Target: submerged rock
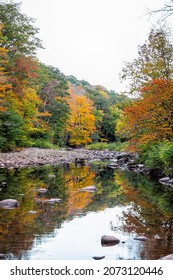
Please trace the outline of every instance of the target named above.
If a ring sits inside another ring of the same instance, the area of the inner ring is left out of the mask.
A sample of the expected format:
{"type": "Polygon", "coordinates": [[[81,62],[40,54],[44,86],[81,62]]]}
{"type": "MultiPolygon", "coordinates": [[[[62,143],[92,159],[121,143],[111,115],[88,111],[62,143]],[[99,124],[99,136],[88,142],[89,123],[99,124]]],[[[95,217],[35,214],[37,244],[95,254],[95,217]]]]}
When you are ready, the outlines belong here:
{"type": "Polygon", "coordinates": [[[1,254],[0,252],[0,258],[1,260],[5,259],[5,254],[1,254]]]}
{"type": "Polygon", "coordinates": [[[104,259],[106,257],[104,256],[94,256],[93,259],[98,260],[104,259]]]}
{"type": "Polygon", "coordinates": [[[102,235],[101,241],[101,245],[105,247],[108,246],[113,246],[119,243],[121,241],[119,239],[113,236],[104,235],[103,237],[102,235]]]}
{"type": "Polygon", "coordinates": [[[143,236],[138,236],[134,237],[134,240],[145,241],[149,240],[148,239],[147,237],[143,236]]]}
{"type": "Polygon", "coordinates": [[[95,192],[97,190],[96,186],[92,185],[94,186],[90,186],[79,189],[82,191],[95,192]]]}
{"type": "Polygon", "coordinates": [[[49,173],[48,178],[52,179],[56,177],[54,174],[50,174],[49,173]]]}
{"type": "Polygon", "coordinates": [[[32,210],[27,213],[29,214],[36,214],[38,212],[34,211],[32,211],[32,210]]]}
{"type": "Polygon", "coordinates": [[[0,208],[7,209],[13,209],[18,207],[19,206],[19,202],[17,200],[13,199],[7,199],[0,201],[0,208]]]}
{"type": "Polygon", "coordinates": [[[47,203],[50,204],[48,203],[52,204],[61,202],[61,199],[59,198],[50,198],[52,199],[47,199],[43,201],[43,203],[47,203]]]}
{"type": "Polygon", "coordinates": [[[167,182],[170,181],[170,177],[165,177],[160,179],[159,178],[159,182],[163,184],[165,183],[169,183],[167,182]]]}
{"type": "Polygon", "coordinates": [[[37,192],[40,193],[45,193],[49,190],[42,188],[40,189],[38,189],[37,192]]]}
{"type": "Polygon", "coordinates": [[[167,255],[159,259],[160,260],[173,260],[173,254],[168,254],[170,255],[167,255]]]}

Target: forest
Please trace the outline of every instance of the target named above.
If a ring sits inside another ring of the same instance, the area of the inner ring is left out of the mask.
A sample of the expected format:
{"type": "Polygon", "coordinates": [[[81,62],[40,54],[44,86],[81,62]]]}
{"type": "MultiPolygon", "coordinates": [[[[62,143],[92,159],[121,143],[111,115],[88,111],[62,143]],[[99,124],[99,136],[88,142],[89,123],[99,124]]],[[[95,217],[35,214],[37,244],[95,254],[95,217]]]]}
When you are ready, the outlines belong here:
{"type": "Polygon", "coordinates": [[[173,47],[171,34],[168,27],[158,25],[151,30],[143,45],[138,46],[138,57],[131,62],[126,62],[120,74],[120,79],[129,81],[129,92],[125,94],[108,90],[100,85],[93,86],[84,80],[79,80],[72,76],[66,76],[57,68],[50,65],[46,65],[38,60],[36,55],[38,48],[43,48],[41,40],[37,37],[39,31],[35,26],[35,20],[21,12],[21,4],[0,2],[0,152],[12,151],[26,147],[52,148],[67,147],[86,147],[90,149],[102,148],[113,149],[125,149],[139,154],[138,160],[150,168],[162,170],[168,175],[173,175],[173,64],[173,47]]]}

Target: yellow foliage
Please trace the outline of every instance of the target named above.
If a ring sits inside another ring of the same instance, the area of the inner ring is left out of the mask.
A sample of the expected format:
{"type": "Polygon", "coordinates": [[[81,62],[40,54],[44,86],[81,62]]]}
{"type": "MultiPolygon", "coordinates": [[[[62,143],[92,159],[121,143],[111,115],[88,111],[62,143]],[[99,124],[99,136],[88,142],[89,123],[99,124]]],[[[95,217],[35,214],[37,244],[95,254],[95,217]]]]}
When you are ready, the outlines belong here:
{"type": "Polygon", "coordinates": [[[90,142],[91,142],[91,140],[90,136],[95,130],[95,117],[93,113],[93,105],[92,101],[85,96],[78,96],[74,94],[71,94],[67,101],[70,109],[70,117],[68,122],[67,131],[70,135],[70,144],[75,145],[86,144],[90,142]]]}

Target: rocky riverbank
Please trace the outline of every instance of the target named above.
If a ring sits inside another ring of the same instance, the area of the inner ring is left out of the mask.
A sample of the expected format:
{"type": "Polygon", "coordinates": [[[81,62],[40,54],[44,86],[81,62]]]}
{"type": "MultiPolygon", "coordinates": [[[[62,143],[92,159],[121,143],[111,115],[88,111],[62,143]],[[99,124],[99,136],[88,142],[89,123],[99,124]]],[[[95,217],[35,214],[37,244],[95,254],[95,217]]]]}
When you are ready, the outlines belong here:
{"type": "MultiPolygon", "coordinates": [[[[96,160],[107,159],[111,160],[110,168],[124,167],[128,165],[130,169],[134,169],[134,161],[136,157],[135,155],[129,153],[112,151],[106,150],[97,150],[75,149],[46,149],[32,148],[28,148],[22,150],[18,152],[0,153],[0,168],[22,168],[32,166],[39,166],[49,164],[53,165],[54,164],[76,163],[76,165],[83,165],[90,161],[96,160]]],[[[143,165],[137,166],[142,169],[143,165]]]]}

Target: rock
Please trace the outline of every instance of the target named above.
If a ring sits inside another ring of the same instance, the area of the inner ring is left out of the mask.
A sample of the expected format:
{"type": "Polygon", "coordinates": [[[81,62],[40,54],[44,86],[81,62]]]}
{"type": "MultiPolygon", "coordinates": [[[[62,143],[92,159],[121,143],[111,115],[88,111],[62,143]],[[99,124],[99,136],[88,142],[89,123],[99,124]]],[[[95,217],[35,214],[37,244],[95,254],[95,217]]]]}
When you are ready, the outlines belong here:
{"type": "Polygon", "coordinates": [[[118,163],[114,162],[111,163],[107,166],[112,169],[115,169],[119,167],[118,163]]]}
{"type": "Polygon", "coordinates": [[[0,252],[0,259],[5,259],[5,254],[1,254],[0,252]]]}
{"type": "Polygon", "coordinates": [[[38,212],[34,211],[29,211],[28,214],[36,214],[38,212]]]}
{"type": "Polygon", "coordinates": [[[0,208],[7,209],[13,209],[18,207],[19,206],[19,202],[17,200],[13,199],[7,199],[0,201],[0,208]]]}
{"type": "Polygon", "coordinates": [[[61,199],[59,198],[53,198],[49,199],[43,200],[43,204],[44,203],[52,204],[61,202],[61,199]]]}
{"type": "Polygon", "coordinates": [[[106,257],[104,256],[94,256],[93,259],[98,260],[104,259],[106,257]]]}
{"type": "Polygon", "coordinates": [[[52,179],[56,177],[54,174],[50,174],[49,173],[48,178],[52,179]]]}
{"type": "Polygon", "coordinates": [[[90,186],[82,188],[79,190],[82,191],[95,192],[97,190],[96,186],[92,185],[94,186],[90,186]]]}
{"type": "Polygon", "coordinates": [[[122,158],[132,158],[132,154],[126,152],[122,152],[118,154],[117,157],[118,160],[122,158]]]}
{"type": "Polygon", "coordinates": [[[40,193],[45,193],[49,190],[42,188],[40,189],[38,189],[37,192],[40,193]]]}
{"type": "Polygon", "coordinates": [[[85,165],[85,159],[83,158],[75,158],[75,165],[80,165],[81,166],[85,165]]]}
{"type": "Polygon", "coordinates": [[[168,254],[170,255],[167,255],[159,259],[160,260],[173,260],[173,254],[168,254]]]}
{"type": "Polygon", "coordinates": [[[149,240],[148,239],[147,237],[143,236],[138,236],[134,237],[134,240],[145,241],[149,240]]]}
{"type": "Polygon", "coordinates": [[[103,237],[102,235],[101,241],[101,245],[105,247],[109,246],[113,246],[119,243],[121,241],[119,239],[113,236],[104,235],[103,237]]]}
{"type": "Polygon", "coordinates": [[[159,178],[159,182],[162,184],[166,184],[170,181],[170,177],[165,177],[160,179],[159,178]]]}
{"type": "Polygon", "coordinates": [[[65,149],[68,151],[72,151],[73,149],[69,147],[65,149]]]}

